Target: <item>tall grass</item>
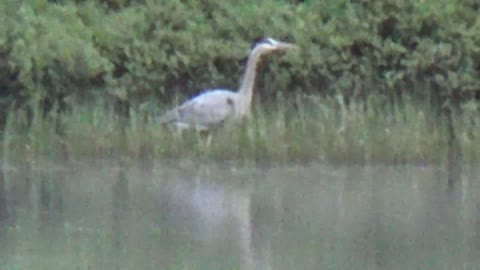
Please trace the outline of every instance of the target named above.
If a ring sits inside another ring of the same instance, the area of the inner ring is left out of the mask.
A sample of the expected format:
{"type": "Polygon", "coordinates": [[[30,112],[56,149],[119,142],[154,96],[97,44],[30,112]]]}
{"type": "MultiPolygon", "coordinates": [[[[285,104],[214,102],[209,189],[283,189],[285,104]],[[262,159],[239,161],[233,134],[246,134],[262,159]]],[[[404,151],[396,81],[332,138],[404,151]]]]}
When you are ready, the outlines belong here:
{"type": "MultiPolygon", "coordinates": [[[[181,134],[172,129],[155,123],[155,114],[131,109],[128,123],[123,130],[120,124],[120,118],[102,103],[86,105],[74,105],[70,112],[59,115],[55,113],[43,114],[38,105],[34,106],[30,117],[22,110],[11,111],[2,134],[2,154],[4,160],[46,157],[53,158],[63,158],[66,153],[72,157],[108,157],[120,155],[135,158],[177,158],[190,157],[223,160],[307,161],[312,160],[347,163],[381,162],[386,163],[441,163],[446,156],[448,141],[445,119],[437,116],[429,106],[416,104],[407,99],[394,105],[382,106],[373,98],[361,102],[357,101],[347,102],[340,96],[333,98],[322,98],[318,96],[298,96],[292,100],[280,96],[270,105],[255,104],[253,117],[240,123],[228,123],[207,135],[196,132],[185,132],[181,134]],[[63,136],[58,135],[58,125],[63,130],[63,136]]],[[[478,159],[480,152],[480,120],[475,115],[475,108],[454,116],[455,131],[463,150],[465,159],[473,161],[478,159]]]]}

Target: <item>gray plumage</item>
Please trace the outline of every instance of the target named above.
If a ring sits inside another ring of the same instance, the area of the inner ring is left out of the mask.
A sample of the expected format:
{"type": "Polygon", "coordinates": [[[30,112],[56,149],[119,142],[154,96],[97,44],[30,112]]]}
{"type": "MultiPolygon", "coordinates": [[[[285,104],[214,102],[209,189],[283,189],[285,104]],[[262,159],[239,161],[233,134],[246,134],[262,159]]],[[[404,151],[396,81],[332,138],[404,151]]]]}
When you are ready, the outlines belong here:
{"type": "Polygon", "coordinates": [[[226,120],[228,117],[233,115],[235,109],[234,101],[237,97],[234,95],[238,94],[228,90],[219,89],[207,92],[187,101],[178,107],[165,113],[159,120],[160,123],[174,123],[177,127],[182,129],[187,128],[194,128],[200,130],[205,130],[210,129],[226,120]]]}
{"type": "Polygon", "coordinates": [[[224,89],[216,89],[205,92],[189,100],[177,107],[167,112],[157,120],[162,124],[173,124],[181,129],[187,129],[208,130],[219,125],[229,118],[238,119],[250,114],[250,107],[257,67],[256,68],[261,56],[267,53],[279,50],[294,48],[295,45],[275,40],[271,38],[266,38],[257,43],[251,52],[248,59],[244,77],[239,90],[236,92],[224,89]]]}

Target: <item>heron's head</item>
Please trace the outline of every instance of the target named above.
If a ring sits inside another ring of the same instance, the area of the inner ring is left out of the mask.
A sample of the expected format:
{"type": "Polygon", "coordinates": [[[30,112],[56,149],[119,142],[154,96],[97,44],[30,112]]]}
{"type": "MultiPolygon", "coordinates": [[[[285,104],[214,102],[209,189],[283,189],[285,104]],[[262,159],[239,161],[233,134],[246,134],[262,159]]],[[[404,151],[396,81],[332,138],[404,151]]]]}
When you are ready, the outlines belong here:
{"type": "Polygon", "coordinates": [[[291,43],[284,42],[273,39],[273,38],[268,37],[266,38],[257,39],[255,43],[252,46],[252,52],[257,51],[261,53],[261,54],[270,52],[287,50],[290,49],[297,48],[297,46],[291,43]]]}

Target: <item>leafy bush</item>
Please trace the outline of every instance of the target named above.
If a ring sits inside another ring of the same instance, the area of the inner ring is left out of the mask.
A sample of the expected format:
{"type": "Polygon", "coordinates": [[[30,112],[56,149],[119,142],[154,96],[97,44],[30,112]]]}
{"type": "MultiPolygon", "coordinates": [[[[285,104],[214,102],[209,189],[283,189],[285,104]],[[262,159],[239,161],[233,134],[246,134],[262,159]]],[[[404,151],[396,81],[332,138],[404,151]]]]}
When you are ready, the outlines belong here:
{"type": "Polygon", "coordinates": [[[300,52],[280,58],[271,57],[264,69],[259,91],[264,97],[275,96],[275,92],[318,93],[328,95],[339,93],[352,97],[364,97],[377,92],[379,97],[392,98],[407,92],[415,96],[433,98],[442,103],[470,99],[480,90],[480,20],[477,15],[480,5],[474,0],[453,1],[443,0],[433,1],[411,0],[363,1],[329,0],[304,2],[272,0],[258,2],[249,0],[239,4],[235,1],[192,0],[98,1],[61,1],[32,0],[23,2],[7,1],[0,2],[0,14],[3,19],[0,31],[0,71],[4,74],[0,81],[0,97],[5,106],[18,99],[54,99],[89,94],[112,96],[137,103],[154,100],[167,101],[177,95],[191,95],[207,87],[227,87],[235,89],[241,75],[250,40],[257,36],[269,36],[295,41],[301,48],[300,52]]]}

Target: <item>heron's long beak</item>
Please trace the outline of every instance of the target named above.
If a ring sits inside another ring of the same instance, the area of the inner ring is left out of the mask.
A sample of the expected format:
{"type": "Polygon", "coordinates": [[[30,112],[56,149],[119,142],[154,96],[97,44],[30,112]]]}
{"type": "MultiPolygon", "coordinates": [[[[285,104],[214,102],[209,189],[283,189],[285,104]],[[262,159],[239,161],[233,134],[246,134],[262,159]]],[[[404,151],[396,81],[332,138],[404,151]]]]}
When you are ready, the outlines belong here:
{"type": "Polygon", "coordinates": [[[294,49],[298,48],[298,46],[294,44],[285,42],[278,42],[278,44],[276,44],[276,45],[279,50],[294,49]]]}

